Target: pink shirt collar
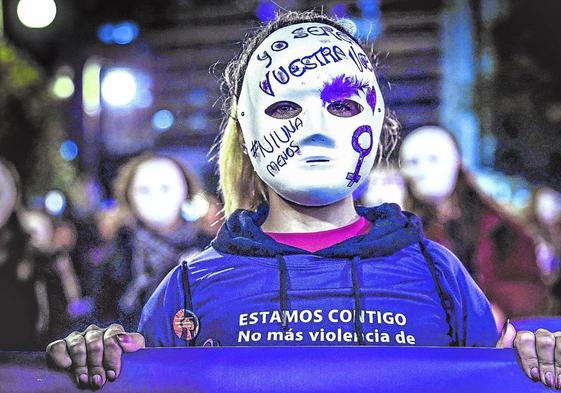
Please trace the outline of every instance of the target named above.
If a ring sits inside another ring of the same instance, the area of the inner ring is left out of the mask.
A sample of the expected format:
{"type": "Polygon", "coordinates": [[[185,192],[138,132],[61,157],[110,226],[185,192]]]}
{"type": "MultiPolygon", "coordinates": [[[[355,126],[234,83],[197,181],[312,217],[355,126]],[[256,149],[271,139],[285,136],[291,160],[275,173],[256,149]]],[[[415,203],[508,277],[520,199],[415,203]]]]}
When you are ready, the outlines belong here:
{"type": "Polygon", "coordinates": [[[356,221],[346,226],[329,230],[316,232],[292,233],[267,232],[265,233],[277,242],[312,252],[327,248],[333,245],[353,237],[368,233],[371,228],[371,224],[365,217],[361,217],[356,221]]]}

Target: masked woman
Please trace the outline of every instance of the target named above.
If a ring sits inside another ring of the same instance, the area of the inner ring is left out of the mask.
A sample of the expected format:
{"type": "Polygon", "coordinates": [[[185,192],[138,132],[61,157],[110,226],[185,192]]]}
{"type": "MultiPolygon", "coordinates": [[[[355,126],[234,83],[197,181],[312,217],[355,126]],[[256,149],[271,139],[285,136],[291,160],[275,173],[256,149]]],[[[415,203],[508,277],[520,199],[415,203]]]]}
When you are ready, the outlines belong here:
{"type": "Polygon", "coordinates": [[[117,320],[131,330],[137,326],[142,307],[158,284],[177,263],[185,253],[196,254],[207,244],[201,244],[197,225],[193,222],[183,219],[181,212],[183,206],[193,200],[200,190],[194,175],[175,159],[149,153],[145,153],[132,159],[122,167],[115,182],[115,192],[120,208],[130,213],[133,219],[131,226],[123,226],[117,237],[115,250],[98,266],[88,269],[94,272],[94,292],[96,308],[96,319],[101,323],[117,320]]]}
{"type": "MultiPolygon", "coordinates": [[[[144,307],[138,333],[125,333],[117,324],[105,329],[93,327],[51,344],[48,350],[57,365],[71,369],[77,381],[97,387],[119,375],[121,351],[133,351],[147,343],[151,346],[234,345],[465,345],[494,346],[497,338],[489,304],[460,263],[447,249],[423,238],[419,220],[394,205],[355,210],[351,193],[367,178],[378,150],[396,129],[396,122],[388,117],[370,58],[344,25],[316,13],[288,13],[256,31],[244,43],[242,52],[226,67],[227,121],[223,129],[219,155],[220,181],[227,219],[209,249],[169,273],[144,307]],[[89,362],[80,354],[87,353],[89,362]]],[[[528,375],[539,376],[538,364],[525,363],[528,375]]],[[[505,329],[513,336],[514,328],[505,329]]]]}
{"type": "Polygon", "coordinates": [[[504,325],[504,315],[512,318],[542,314],[545,310],[547,294],[535,253],[536,243],[528,230],[482,192],[462,162],[459,147],[451,133],[439,126],[425,126],[412,131],[403,141],[400,151],[402,171],[408,182],[409,191],[405,207],[422,217],[426,236],[452,250],[459,258],[493,305],[493,310],[499,326],[504,325]]]}
{"type": "Polygon", "coordinates": [[[559,274],[559,269],[561,262],[561,193],[550,187],[545,185],[541,185],[534,188],[532,192],[531,198],[526,210],[526,221],[528,226],[537,240],[536,255],[545,281],[549,284],[552,296],[550,308],[553,314],[557,315],[561,314],[561,278],[559,274]]]}

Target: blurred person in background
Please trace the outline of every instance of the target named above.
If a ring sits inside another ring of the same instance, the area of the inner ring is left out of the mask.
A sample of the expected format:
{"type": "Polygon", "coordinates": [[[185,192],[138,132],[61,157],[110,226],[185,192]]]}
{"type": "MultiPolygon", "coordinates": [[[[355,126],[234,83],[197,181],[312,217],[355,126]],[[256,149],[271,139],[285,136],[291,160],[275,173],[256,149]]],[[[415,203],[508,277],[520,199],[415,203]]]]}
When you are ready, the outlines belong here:
{"type": "Polygon", "coordinates": [[[404,206],[405,197],[407,191],[405,181],[399,169],[389,165],[385,166],[377,165],[370,174],[366,184],[366,188],[359,200],[359,205],[367,207],[372,207],[377,206],[383,203],[395,203],[402,207],[404,206]]]}
{"type": "MultiPolygon", "coordinates": [[[[81,262],[81,279],[85,293],[94,299],[99,297],[98,277],[100,273],[100,269],[105,269],[104,264],[110,260],[122,257],[119,245],[128,244],[133,222],[132,214],[120,207],[116,201],[112,199],[108,199],[100,202],[97,211],[93,212],[91,216],[91,224],[93,227],[91,239],[83,248],[84,259],[81,262]]],[[[95,314],[99,316],[99,312],[96,307],[95,314]]],[[[97,322],[94,317],[93,322],[97,322]]]]}
{"type": "Polygon", "coordinates": [[[462,162],[459,146],[453,135],[442,127],[430,125],[418,128],[405,137],[400,150],[401,170],[408,183],[408,195],[404,207],[421,217],[427,237],[444,245],[456,254],[490,300],[498,328],[503,326],[505,317],[512,318],[542,314],[546,310],[547,290],[542,279],[535,252],[536,244],[525,228],[482,192],[462,162]]]}
{"type": "Polygon", "coordinates": [[[0,311],[3,316],[0,325],[0,350],[33,350],[39,348],[39,330],[43,330],[39,316],[39,300],[37,296],[36,275],[34,264],[30,258],[28,246],[28,237],[17,216],[21,211],[19,177],[13,165],[0,157],[0,311]]]}
{"type": "Polygon", "coordinates": [[[546,279],[551,279],[554,274],[558,271],[560,262],[561,252],[561,193],[548,186],[538,186],[533,189],[529,205],[526,213],[526,217],[529,227],[538,241],[537,252],[538,258],[543,274],[546,279]]]}
{"type": "Polygon", "coordinates": [[[200,189],[196,177],[178,161],[172,158],[150,153],[145,153],[132,159],[121,168],[114,184],[114,192],[118,203],[115,210],[100,217],[98,223],[101,233],[107,238],[115,236],[113,250],[109,245],[109,257],[96,263],[99,267],[95,273],[94,286],[96,293],[96,306],[97,320],[101,323],[117,320],[130,329],[134,329],[139,319],[142,306],[165,275],[175,266],[182,255],[190,255],[198,252],[208,245],[208,239],[201,240],[201,232],[196,221],[207,213],[208,204],[200,207],[206,211],[192,211],[197,208],[196,202],[200,200],[200,189]],[[186,209],[191,211],[188,221],[183,213],[186,209]]]}
{"type": "MultiPolygon", "coordinates": [[[[96,240],[90,244],[87,259],[88,265],[86,269],[90,273],[99,267],[112,255],[117,252],[116,248],[118,244],[122,244],[125,239],[119,240],[118,236],[125,236],[133,225],[134,219],[130,213],[121,208],[115,200],[105,200],[100,205],[99,210],[93,214],[93,222],[96,234],[96,240]]],[[[89,293],[94,293],[98,291],[94,284],[89,293]]]]}
{"type": "Polygon", "coordinates": [[[102,254],[103,245],[111,239],[106,239],[100,234],[98,216],[106,210],[102,200],[103,198],[101,185],[93,175],[89,174],[82,174],[72,186],[69,197],[68,205],[64,211],[64,215],[65,219],[72,223],[75,229],[74,245],[71,250],[70,255],[79,278],[82,287],[85,294],[92,297],[92,290],[95,291],[92,287],[91,277],[92,257],[102,254]]]}
{"type": "Polygon", "coordinates": [[[42,334],[42,340],[48,341],[62,334],[66,334],[70,326],[75,324],[77,320],[90,312],[91,308],[90,302],[83,297],[82,289],[70,255],[75,243],[76,235],[75,230],[70,222],[63,220],[56,220],[43,210],[39,209],[29,209],[21,213],[21,221],[23,227],[30,237],[29,246],[29,255],[35,266],[37,279],[41,302],[41,320],[44,327],[42,334]]]}
{"type": "Polygon", "coordinates": [[[536,254],[545,280],[550,285],[552,297],[551,308],[552,313],[559,315],[561,312],[561,278],[559,274],[559,270],[561,258],[561,194],[554,189],[548,186],[543,185],[533,188],[532,195],[526,213],[527,224],[537,240],[536,254]]]}

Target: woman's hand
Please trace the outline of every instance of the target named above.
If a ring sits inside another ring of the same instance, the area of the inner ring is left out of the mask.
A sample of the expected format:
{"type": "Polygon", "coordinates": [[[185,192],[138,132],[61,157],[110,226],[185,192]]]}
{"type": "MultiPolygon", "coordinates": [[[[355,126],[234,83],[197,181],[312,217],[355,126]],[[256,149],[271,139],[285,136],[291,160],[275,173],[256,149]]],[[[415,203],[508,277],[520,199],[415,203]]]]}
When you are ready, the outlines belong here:
{"type": "Polygon", "coordinates": [[[517,353],[520,365],[527,376],[534,381],[541,381],[544,385],[561,390],[561,332],[559,331],[553,333],[544,329],[538,329],[535,333],[528,331],[521,331],[517,332],[514,326],[507,321],[507,323],[496,346],[498,348],[515,348],[517,353]]]}
{"type": "Polygon", "coordinates": [[[84,332],[74,332],[63,339],[52,342],[47,347],[48,358],[56,367],[67,370],[73,374],[76,384],[81,387],[100,388],[108,381],[113,381],[117,379],[121,370],[121,357],[123,352],[134,352],[145,347],[144,337],[138,333],[126,333],[122,326],[117,324],[113,324],[106,328],[100,328],[92,324],[84,332]]]}

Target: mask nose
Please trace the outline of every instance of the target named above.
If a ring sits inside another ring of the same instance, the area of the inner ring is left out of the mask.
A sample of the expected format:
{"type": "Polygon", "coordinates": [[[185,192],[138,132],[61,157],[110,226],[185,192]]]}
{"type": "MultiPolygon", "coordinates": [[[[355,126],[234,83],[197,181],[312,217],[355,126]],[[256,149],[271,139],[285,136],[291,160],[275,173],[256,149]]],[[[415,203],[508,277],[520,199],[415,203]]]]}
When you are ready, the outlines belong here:
{"type": "Polygon", "coordinates": [[[335,140],[330,135],[328,127],[329,127],[323,108],[318,103],[314,102],[315,105],[310,105],[302,112],[304,136],[300,141],[300,144],[306,146],[313,146],[331,148],[335,148],[335,140]]]}
{"type": "Polygon", "coordinates": [[[320,133],[314,133],[307,136],[299,142],[301,146],[312,146],[330,148],[335,148],[335,140],[330,137],[324,134],[320,133]]]}

